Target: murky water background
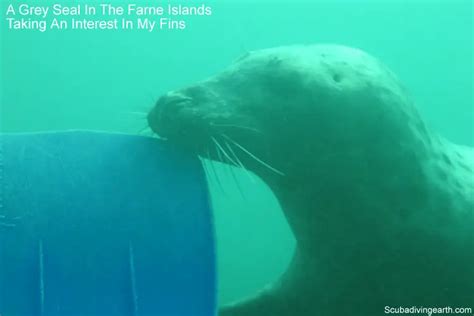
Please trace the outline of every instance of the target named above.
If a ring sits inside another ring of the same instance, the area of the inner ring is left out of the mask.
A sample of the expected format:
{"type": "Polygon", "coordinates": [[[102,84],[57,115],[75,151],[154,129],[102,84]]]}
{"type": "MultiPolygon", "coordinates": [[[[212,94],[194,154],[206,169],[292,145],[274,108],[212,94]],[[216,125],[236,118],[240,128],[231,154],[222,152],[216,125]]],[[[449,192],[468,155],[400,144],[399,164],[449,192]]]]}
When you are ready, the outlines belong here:
{"type": "MultiPolygon", "coordinates": [[[[132,31],[112,32],[57,31],[42,33],[31,31],[11,32],[1,28],[1,131],[15,132],[74,129],[89,129],[138,133],[146,124],[144,114],[162,93],[196,82],[221,70],[233,60],[248,50],[300,43],[336,43],[359,47],[378,57],[399,76],[411,93],[428,125],[454,142],[474,146],[473,77],[473,9],[471,0],[421,1],[349,1],[304,1],[259,1],[207,2],[213,6],[213,17],[190,19],[187,30],[148,33],[132,31]]],[[[239,170],[233,170],[243,190],[241,195],[227,166],[217,165],[215,169],[219,180],[210,176],[211,190],[215,206],[219,257],[220,299],[223,303],[251,294],[280,275],[290,259],[294,243],[292,235],[271,192],[258,180],[251,180],[239,170]]],[[[38,4],[36,0],[26,0],[21,3],[38,4]]],[[[2,15],[7,2],[2,0],[2,15]]]]}

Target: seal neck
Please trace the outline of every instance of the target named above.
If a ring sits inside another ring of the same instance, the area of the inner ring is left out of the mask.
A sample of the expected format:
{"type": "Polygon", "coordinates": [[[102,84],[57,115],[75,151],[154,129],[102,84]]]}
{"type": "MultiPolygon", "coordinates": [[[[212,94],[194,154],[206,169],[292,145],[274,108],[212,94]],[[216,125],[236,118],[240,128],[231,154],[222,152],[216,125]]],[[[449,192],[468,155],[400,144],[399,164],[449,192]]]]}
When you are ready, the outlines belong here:
{"type": "Polygon", "coordinates": [[[412,216],[425,207],[426,199],[430,189],[426,163],[430,146],[421,146],[419,141],[410,144],[402,143],[385,148],[369,147],[359,150],[349,150],[333,154],[331,158],[313,162],[314,168],[288,174],[283,177],[260,173],[261,178],[270,186],[279,201],[302,251],[313,252],[317,249],[319,253],[322,248],[334,249],[327,253],[347,255],[347,249],[354,249],[354,242],[364,243],[373,239],[374,232],[367,232],[367,225],[373,225],[375,231],[381,235],[392,230],[390,226],[412,216]],[[333,251],[340,248],[341,252],[333,251]]]}

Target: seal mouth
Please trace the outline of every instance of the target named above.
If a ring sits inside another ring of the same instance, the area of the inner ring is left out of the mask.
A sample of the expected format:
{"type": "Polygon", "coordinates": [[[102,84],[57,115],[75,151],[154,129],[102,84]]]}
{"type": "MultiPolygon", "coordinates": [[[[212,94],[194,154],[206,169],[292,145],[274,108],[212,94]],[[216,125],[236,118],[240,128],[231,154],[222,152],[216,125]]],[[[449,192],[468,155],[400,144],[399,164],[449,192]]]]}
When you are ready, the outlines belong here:
{"type": "Polygon", "coordinates": [[[172,94],[168,94],[159,98],[155,105],[149,113],[147,117],[148,123],[153,132],[157,134],[160,138],[167,139],[167,134],[171,134],[178,132],[179,126],[171,123],[178,123],[173,121],[178,121],[178,116],[181,108],[190,108],[193,100],[189,97],[179,94],[174,93],[172,94]]]}
{"type": "Polygon", "coordinates": [[[262,166],[273,173],[283,176],[283,172],[271,166],[259,153],[260,145],[265,146],[265,134],[258,128],[256,122],[249,116],[235,111],[236,106],[222,100],[214,90],[197,87],[191,87],[183,90],[170,92],[159,98],[147,117],[149,126],[158,137],[168,141],[173,145],[194,155],[246,169],[256,164],[262,166]]]}
{"type": "Polygon", "coordinates": [[[199,109],[197,102],[191,97],[178,92],[171,92],[159,98],[152,110],[148,114],[147,118],[149,127],[160,139],[173,141],[172,143],[195,154],[203,155],[212,135],[211,128],[206,122],[205,118],[199,109]]]}

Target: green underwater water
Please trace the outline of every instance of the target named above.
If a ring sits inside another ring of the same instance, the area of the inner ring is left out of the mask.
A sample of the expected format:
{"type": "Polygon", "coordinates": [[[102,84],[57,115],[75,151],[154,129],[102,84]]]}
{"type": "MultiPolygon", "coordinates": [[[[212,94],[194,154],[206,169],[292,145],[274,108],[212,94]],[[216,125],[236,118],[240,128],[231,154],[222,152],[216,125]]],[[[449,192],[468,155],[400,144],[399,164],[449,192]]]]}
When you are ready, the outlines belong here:
{"type": "MultiPolygon", "coordinates": [[[[212,17],[190,19],[187,30],[146,33],[135,31],[51,31],[43,33],[32,31],[7,31],[3,24],[0,30],[1,46],[1,132],[20,132],[75,129],[89,129],[138,133],[146,126],[145,113],[162,93],[194,83],[221,70],[237,57],[249,50],[300,43],[337,43],[361,48],[382,60],[399,76],[414,98],[423,117],[431,128],[456,143],[474,146],[473,73],[473,9],[471,0],[421,1],[396,0],[350,1],[276,1],[225,1],[203,2],[213,6],[212,17]]],[[[270,191],[258,180],[251,181],[242,171],[235,170],[241,193],[227,167],[217,163],[215,167],[218,176],[209,178],[215,211],[218,242],[219,292],[220,302],[225,303],[251,294],[281,274],[291,258],[294,240],[278,205],[270,191]]],[[[141,4],[163,4],[167,2],[141,0],[141,4]]],[[[3,17],[6,4],[20,2],[1,0],[3,17]]],[[[25,0],[20,3],[38,4],[39,0],[25,0]]],[[[71,3],[59,0],[55,3],[71,3]]]]}

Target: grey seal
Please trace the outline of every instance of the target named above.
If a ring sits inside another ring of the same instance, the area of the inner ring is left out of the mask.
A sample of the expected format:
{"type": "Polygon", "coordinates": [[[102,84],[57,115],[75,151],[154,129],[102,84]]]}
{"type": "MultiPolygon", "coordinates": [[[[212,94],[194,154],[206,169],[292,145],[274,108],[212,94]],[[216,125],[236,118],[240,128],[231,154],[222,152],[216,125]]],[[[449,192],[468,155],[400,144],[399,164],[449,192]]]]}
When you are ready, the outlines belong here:
{"type": "Polygon", "coordinates": [[[222,72],[199,83],[162,95],[148,115],[148,122],[153,131],[170,142],[192,153],[245,168],[260,177],[276,195],[297,241],[297,247],[292,262],[282,277],[253,297],[222,308],[219,314],[226,316],[355,315],[366,316],[379,315],[400,307],[474,307],[474,154],[472,149],[453,144],[429,130],[418,114],[410,97],[394,74],[375,58],[360,50],[337,45],[301,45],[266,49],[249,53],[237,60],[222,72]]]}

